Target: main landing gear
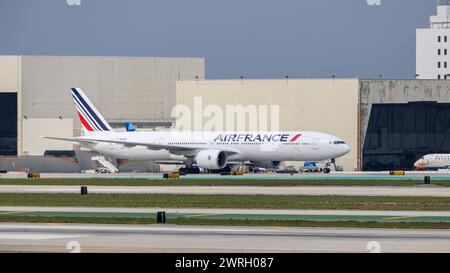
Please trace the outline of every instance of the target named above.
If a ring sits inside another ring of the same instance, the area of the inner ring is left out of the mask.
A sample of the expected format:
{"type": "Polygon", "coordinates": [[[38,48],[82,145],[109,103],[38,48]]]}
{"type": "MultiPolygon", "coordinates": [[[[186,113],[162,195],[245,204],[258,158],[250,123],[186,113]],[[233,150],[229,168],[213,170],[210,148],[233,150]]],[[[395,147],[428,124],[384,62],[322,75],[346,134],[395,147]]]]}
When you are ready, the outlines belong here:
{"type": "Polygon", "coordinates": [[[180,175],[191,174],[199,174],[201,169],[196,166],[191,166],[189,167],[183,167],[179,168],[179,171],[180,175]]]}

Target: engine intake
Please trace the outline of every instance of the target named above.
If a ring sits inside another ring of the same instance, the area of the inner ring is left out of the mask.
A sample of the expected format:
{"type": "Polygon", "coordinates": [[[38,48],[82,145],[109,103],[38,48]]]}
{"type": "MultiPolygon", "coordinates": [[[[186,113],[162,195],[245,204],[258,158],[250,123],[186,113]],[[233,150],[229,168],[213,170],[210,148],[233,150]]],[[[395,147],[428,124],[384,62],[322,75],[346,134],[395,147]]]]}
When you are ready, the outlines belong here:
{"type": "Polygon", "coordinates": [[[198,167],[206,169],[216,170],[224,168],[227,164],[227,157],[225,152],[218,150],[210,149],[208,150],[203,150],[198,153],[195,160],[197,164],[198,167]]]}

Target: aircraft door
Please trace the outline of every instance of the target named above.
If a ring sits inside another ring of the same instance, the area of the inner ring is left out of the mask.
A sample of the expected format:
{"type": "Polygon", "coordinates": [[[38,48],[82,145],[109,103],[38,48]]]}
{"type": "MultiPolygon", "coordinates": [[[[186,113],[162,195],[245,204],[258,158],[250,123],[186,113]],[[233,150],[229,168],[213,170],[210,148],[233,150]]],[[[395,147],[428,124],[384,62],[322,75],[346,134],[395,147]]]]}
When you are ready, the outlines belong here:
{"type": "Polygon", "coordinates": [[[158,138],[157,141],[158,144],[161,145],[165,145],[166,144],[163,138],[158,138]]]}
{"type": "Polygon", "coordinates": [[[312,144],[313,150],[319,150],[319,144],[318,146],[319,142],[319,140],[320,139],[316,138],[313,140],[313,146],[312,144]]]}

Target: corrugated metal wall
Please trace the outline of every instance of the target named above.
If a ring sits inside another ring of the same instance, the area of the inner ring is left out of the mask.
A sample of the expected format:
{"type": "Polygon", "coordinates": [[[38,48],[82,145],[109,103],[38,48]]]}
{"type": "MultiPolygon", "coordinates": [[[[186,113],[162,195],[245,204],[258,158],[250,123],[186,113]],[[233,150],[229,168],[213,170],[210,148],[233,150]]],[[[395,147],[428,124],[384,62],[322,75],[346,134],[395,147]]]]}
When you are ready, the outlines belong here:
{"type": "Polygon", "coordinates": [[[414,162],[425,154],[434,153],[450,153],[450,103],[422,102],[412,102],[404,104],[374,104],[371,111],[369,123],[364,143],[363,154],[363,170],[376,170],[413,169],[414,162]]]}

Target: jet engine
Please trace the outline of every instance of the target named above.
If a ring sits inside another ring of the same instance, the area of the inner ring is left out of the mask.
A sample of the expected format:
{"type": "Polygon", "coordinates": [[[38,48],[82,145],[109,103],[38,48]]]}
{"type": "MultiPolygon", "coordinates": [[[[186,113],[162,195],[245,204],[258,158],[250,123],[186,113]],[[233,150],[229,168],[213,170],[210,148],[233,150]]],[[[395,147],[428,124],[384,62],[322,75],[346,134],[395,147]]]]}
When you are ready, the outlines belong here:
{"type": "Polygon", "coordinates": [[[255,165],[253,166],[269,169],[278,169],[280,166],[282,162],[280,161],[253,161],[251,162],[255,165]]]}
{"type": "Polygon", "coordinates": [[[197,164],[197,166],[201,168],[215,170],[224,168],[227,164],[227,157],[225,152],[219,150],[209,149],[207,150],[202,150],[196,155],[196,159],[195,160],[197,164]]]}

